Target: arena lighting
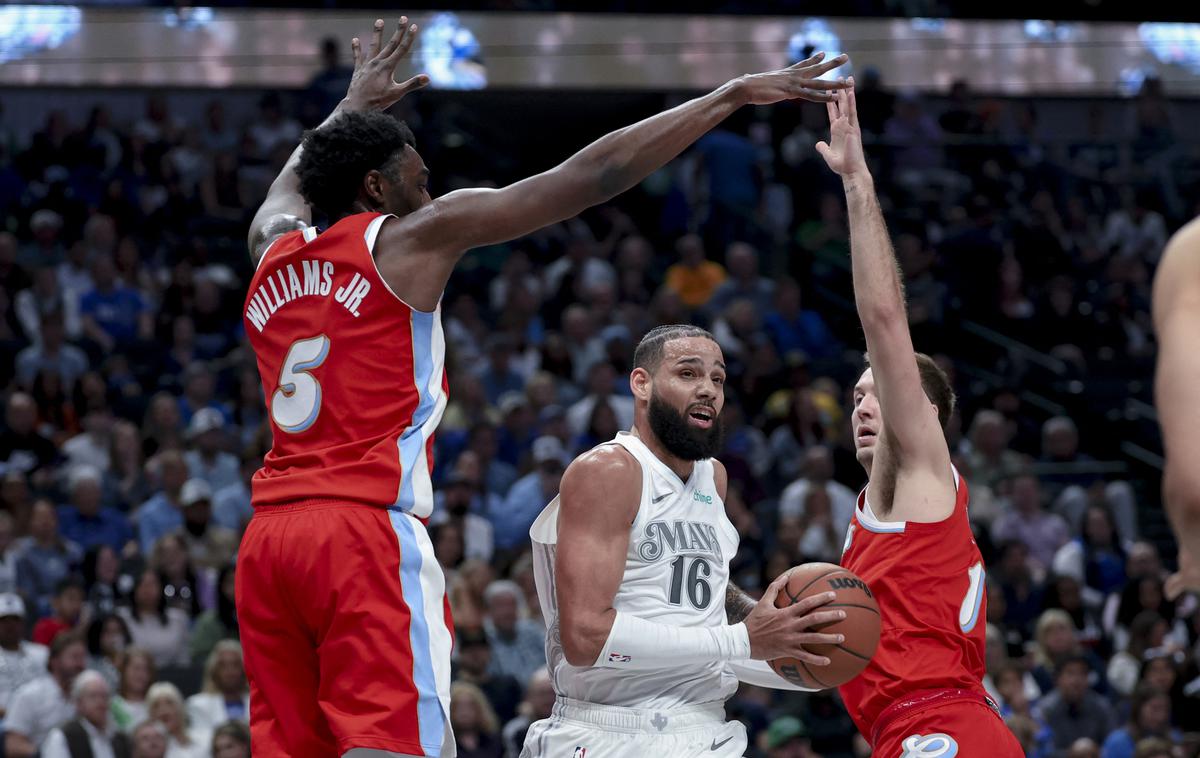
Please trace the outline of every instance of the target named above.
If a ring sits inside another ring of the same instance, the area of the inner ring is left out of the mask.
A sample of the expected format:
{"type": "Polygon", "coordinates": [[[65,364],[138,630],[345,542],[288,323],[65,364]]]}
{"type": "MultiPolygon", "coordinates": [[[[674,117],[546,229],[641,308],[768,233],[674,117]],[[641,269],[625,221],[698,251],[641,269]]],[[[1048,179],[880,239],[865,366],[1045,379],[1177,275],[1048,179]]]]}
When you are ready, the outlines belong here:
{"type": "MultiPolygon", "coordinates": [[[[1006,95],[1112,95],[1133,93],[1147,76],[1158,77],[1175,96],[1200,96],[1200,24],[1063,22],[1035,20],[988,20],[695,15],[687,16],[613,14],[425,12],[413,16],[424,32],[403,75],[428,72],[434,89],[499,89],[708,90],[737,73],[782,67],[810,50],[851,53],[853,71],[877,69],[892,88],[944,91],[955,79],[965,78],[974,91],[1006,95]]],[[[154,86],[278,88],[303,88],[318,68],[320,43],[329,35],[341,41],[348,57],[348,41],[375,12],[193,7],[178,9],[15,5],[0,8],[0,85],[57,86],[154,86]]]]}

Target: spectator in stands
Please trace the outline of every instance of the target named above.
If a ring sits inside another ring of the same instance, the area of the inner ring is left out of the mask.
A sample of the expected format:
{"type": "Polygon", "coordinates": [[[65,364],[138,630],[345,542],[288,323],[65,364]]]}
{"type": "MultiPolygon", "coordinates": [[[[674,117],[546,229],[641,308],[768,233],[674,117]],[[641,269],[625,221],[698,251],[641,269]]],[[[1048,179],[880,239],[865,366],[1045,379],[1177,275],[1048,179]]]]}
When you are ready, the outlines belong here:
{"type": "Polygon", "coordinates": [[[1089,686],[1101,684],[1103,667],[1100,661],[1092,654],[1086,653],[1080,644],[1077,631],[1069,615],[1063,609],[1053,608],[1042,613],[1038,620],[1036,630],[1036,641],[1033,657],[1034,667],[1032,673],[1042,692],[1049,692],[1054,685],[1060,662],[1082,656],[1091,668],[1088,680],[1089,686]]]}
{"type": "MultiPolygon", "coordinates": [[[[525,688],[525,697],[517,708],[519,714],[504,724],[501,732],[505,757],[514,757],[520,754],[525,741],[526,734],[531,724],[536,721],[550,718],[555,701],[555,694],[550,675],[546,668],[542,666],[531,676],[525,688]]],[[[494,699],[488,698],[494,703],[494,699]]]]}
{"type": "Polygon", "coordinates": [[[816,405],[814,392],[806,387],[793,393],[787,411],[785,422],[776,428],[768,437],[775,471],[786,480],[793,480],[802,475],[807,448],[825,443],[825,431],[816,405]]]}
{"type": "Polygon", "coordinates": [[[537,668],[546,665],[544,642],[544,632],[537,624],[526,617],[524,596],[519,587],[512,581],[498,579],[489,586],[484,596],[487,612],[483,625],[492,649],[494,671],[512,676],[519,682],[527,680],[537,668]]]}
{"type": "Polygon", "coordinates": [[[134,536],[126,516],[115,509],[102,507],[102,473],[93,466],[83,464],[72,467],[69,474],[68,487],[70,494],[70,504],[62,506],[58,509],[60,533],[86,550],[101,545],[109,547],[118,552],[122,552],[134,536]]]}
{"type": "Polygon", "coordinates": [[[178,398],[179,416],[182,422],[190,427],[193,415],[203,409],[210,408],[219,412],[227,422],[230,418],[230,412],[224,404],[215,398],[216,375],[211,365],[201,362],[195,362],[188,366],[181,375],[183,390],[182,396],[178,398]]]}
{"type": "Polygon", "coordinates": [[[505,500],[501,512],[492,514],[495,543],[498,550],[512,551],[523,547],[526,543],[529,528],[545,506],[557,496],[560,480],[569,460],[565,448],[557,438],[545,436],[537,439],[533,445],[533,461],[535,469],[514,483],[505,500]]]}
{"type": "Polygon", "coordinates": [[[1095,461],[1091,457],[1079,451],[1079,434],[1077,426],[1071,418],[1064,416],[1057,416],[1047,420],[1042,426],[1042,453],[1040,461],[1046,464],[1053,464],[1061,469],[1049,472],[1041,477],[1052,491],[1052,497],[1056,498],[1063,488],[1074,484],[1085,489],[1100,480],[1099,475],[1093,471],[1086,471],[1086,465],[1095,461]]]}
{"type": "Polygon", "coordinates": [[[213,735],[212,748],[212,758],[251,758],[251,736],[247,725],[239,721],[232,721],[223,724],[217,728],[213,735]]]}
{"type": "Polygon", "coordinates": [[[0,433],[0,463],[6,464],[6,468],[30,475],[53,464],[58,457],[58,453],[53,443],[35,429],[37,407],[33,398],[24,392],[13,392],[8,399],[5,417],[6,429],[0,433]]]}
{"type": "Polygon", "coordinates": [[[524,386],[524,378],[512,366],[515,343],[511,336],[504,334],[494,334],[489,337],[486,347],[487,361],[480,368],[479,377],[482,383],[489,403],[496,404],[503,395],[510,392],[520,392],[524,386]]]}
{"type": "Polygon", "coordinates": [[[101,674],[109,686],[110,690],[117,690],[120,682],[120,665],[127,649],[132,645],[132,638],[127,626],[119,616],[106,614],[95,617],[87,624],[86,635],[88,650],[88,668],[101,674]]]}
{"type": "Polygon", "coordinates": [[[1126,551],[1120,542],[1110,509],[1104,503],[1094,503],[1087,508],[1083,526],[1083,533],[1066,544],[1055,555],[1053,566],[1056,572],[1081,577],[1095,596],[1093,602],[1099,605],[1100,599],[1121,588],[1126,579],[1125,564],[1126,551]]]}
{"type": "Polygon", "coordinates": [[[190,556],[187,543],[182,532],[171,532],[157,542],[149,557],[148,567],[157,572],[169,607],[181,610],[191,619],[196,618],[204,609],[212,606],[212,585],[209,571],[195,566],[190,556]]]}
{"type": "Polygon", "coordinates": [[[1102,758],[1135,758],[1135,746],[1145,739],[1157,737],[1168,741],[1172,744],[1179,744],[1182,735],[1171,727],[1171,700],[1167,693],[1143,685],[1134,694],[1131,702],[1129,720],[1126,725],[1112,732],[1104,742],[1102,748],[1102,758]]]}
{"type": "Polygon", "coordinates": [[[21,557],[18,563],[18,582],[22,595],[33,603],[35,615],[40,616],[50,612],[50,599],[55,588],[82,560],[83,552],[78,545],[61,537],[58,531],[58,518],[56,509],[48,500],[40,499],[33,504],[30,519],[29,536],[21,541],[21,557]]]}
{"type": "Polygon", "coordinates": [[[91,269],[93,288],[83,293],[80,299],[80,313],[84,337],[98,349],[97,355],[107,355],[116,350],[126,350],[153,338],[153,321],[147,303],[138,291],[119,282],[113,260],[109,255],[100,255],[93,261],[91,269]]]}
{"type": "Polygon", "coordinates": [[[65,466],[91,466],[101,474],[107,471],[110,466],[111,435],[113,422],[112,414],[107,404],[105,380],[94,372],[88,372],[81,378],[79,390],[82,397],[77,404],[78,411],[82,413],[81,424],[82,430],[61,444],[60,451],[65,458],[65,466]],[[97,395],[96,400],[89,394],[92,389],[89,384],[94,385],[97,395]]]}
{"type": "Polygon", "coordinates": [[[125,756],[130,748],[127,736],[116,729],[110,718],[111,690],[103,675],[96,671],[85,670],[75,680],[71,689],[71,700],[77,716],[52,730],[47,737],[40,754],[41,758],[93,758],[106,755],[125,756]]]}
{"type": "Polygon", "coordinates": [[[202,691],[188,698],[187,703],[188,721],[193,728],[203,731],[212,731],[228,721],[249,722],[249,688],[243,663],[241,644],[234,640],[221,640],[213,649],[205,663],[202,691]]]}
{"type": "Polygon", "coordinates": [[[223,449],[224,439],[225,418],[218,410],[211,408],[202,408],[194,413],[187,429],[187,437],[194,448],[185,453],[185,457],[191,477],[205,481],[213,491],[241,481],[241,475],[237,458],[223,449]]]}
{"type": "Polygon", "coordinates": [[[146,720],[138,723],[131,733],[132,750],[130,758],[166,758],[168,736],[164,727],[156,721],[146,720]]]}
{"type": "Polygon", "coordinates": [[[1146,576],[1138,579],[1131,578],[1119,596],[1119,602],[1116,613],[1116,623],[1110,632],[1115,650],[1124,650],[1128,645],[1134,620],[1141,614],[1148,611],[1153,613],[1168,623],[1168,632],[1174,640],[1181,644],[1188,639],[1187,633],[1176,620],[1176,602],[1165,599],[1162,579],[1146,576]]]}
{"type": "Polygon", "coordinates": [[[183,529],[177,533],[184,541],[186,551],[196,569],[215,571],[232,560],[238,546],[239,534],[212,522],[212,495],[208,483],[201,479],[192,479],[185,485],[181,499],[183,507],[183,529]]]}
{"type": "Polygon", "coordinates": [[[81,332],[78,310],[78,300],[69,300],[59,283],[56,270],[51,266],[42,266],[32,270],[32,283],[13,295],[13,307],[26,338],[35,346],[47,340],[42,334],[43,324],[48,320],[56,320],[62,329],[64,339],[76,339],[81,332]]]}
{"type": "Polygon", "coordinates": [[[836,357],[840,347],[819,312],[802,308],[801,291],[799,286],[793,279],[784,279],[776,290],[774,309],[767,313],[763,323],[764,329],[780,355],[799,352],[812,359],[828,359],[836,357]]]}
{"type": "Polygon", "coordinates": [[[153,658],[148,651],[135,647],[130,647],[125,651],[121,661],[118,684],[112,707],[114,719],[120,729],[127,731],[144,722],[149,716],[147,694],[156,677],[157,671],[153,658]]]}
{"type": "Polygon", "coordinates": [[[736,300],[743,299],[749,300],[753,304],[755,313],[766,314],[771,310],[776,286],[773,281],[760,275],[759,260],[759,252],[747,242],[734,242],[726,249],[726,265],[730,276],[718,286],[708,305],[708,310],[714,313],[723,311],[736,300]]]}
{"type": "Polygon", "coordinates": [[[484,510],[485,515],[470,512],[476,484],[462,468],[462,459],[472,454],[464,452],[456,466],[435,496],[436,509],[429,522],[433,527],[450,523],[456,525],[461,531],[463,538],[463,558],[490,561],[494,550],[494,528],[487,516],[492,514],[484,510]]]}
{"type": "Polygon", "coordinates": [[[43,676],[47,669],[48,649],[44,646],[23,639],[26,617],[25,604],[19,595],[9,592],[0,595],[0,721],[10,706],[13,693],[25,684],[43,676]]]}
{"type": "MultiPolygon", "coordinates": [[[[152,397],[142,426],[143,452],[147,456],[169,451],[175,452],[182,451],[184,444],[184,433],[182,417],[178,401],[169,392],[160,392],[152,397]]],[[[187,471],[185,463],[184,468],[184,476],[179,483],[180,487],[187,471]]],[[[156,459],[156,464],[162,459],[156,459]]]]}
{"type": "Polygon", "coordinates": [[[161,667],[176,665],[182,666],[188,664],[189,619],[187,614],[178,608],[168,607],[162,584],[156,571],[148,569],[140,574],[127,599],[128,606],[120,609],[119,613],[128,626],[135,645],[148,651],[153,657],[156,666],[161,667]]]}
{"type": "Polygon", "coordinates": [[[1011,431],[1003,415],[991,409],[983,409],[976,413],[970,426],[969,437],[971,445],[967,461],[972,474],[971,483],[992,488],[1022,472],[1026,464],[1022,456],[1010,449],[1011,431]]]}
{"type": "Polygon", "coordinates": [[[475,454],[478,459],[484,485],[488,492],[502,497],[519,477],[514,467],[497,459],[497,435],[496,428],[491,422],[475,422],[469,433],[467,449],[475,454]]]}
{"type": "Polygon", "coordinates": [[[1062,517],[1044,511],[1039,478],[1031,473],[1022,473],[1010,480],[1008,498],[1012,507],[993,524],[991,539],[998,543],[1010,540],[1019,540],[1028,548],[1031,559],[1036,567],[1043,570],[1051,566],[1055,553],[1069,540],[1069,531],[1062,517]]]}
{"type": "Polygon", "coordinates": [[[69,697],[74,681],[85,668],[87,652],[83,637],[75,632],[64,632],[51,643],[47,665],[48,673],[19,687],[11,696],[5,718],[5,758],[30,758],[36,756],[53,727],[74,717],[75,709],[69,697]]]}
{"type": "Polygon", "coordinates": [[[167,754],[173,758],[210,758],[211,733],[191,728],[188,722],[181,693],[175,685],[168,682],[158,682],[151,686],[146,699],[150,717],[165,727],[168,735],[167,754]]]}
{"type": "Polygon", "coordinates": [[[761,746],[768,758],[819,758],[812,750],[807,728],[801,720],[793,716],[783,716],[771,722],[761,738],[761,746]]]}
{"type": "Polygon", "coordinates": [[[42,266],[56,266],[64,259],[65,251],[61,238],[63,219],[61,215],[52,210],[44,208],[34,212],[29,218],[29,228],[33,238],[29,243],[23,246],[18,255],[17,262],[24,267],[31,269],[42,266]]]}
{"type": "Polygon", "coordinates": [[[104,487],[106,504],[113,506],[124,512],[128,512],[146,500],[150,495],[150,487],[145,473],[144,460],[140,436],[137,427],[127,420],[119,420],[114,423],[111,436],[110,459],[111,465],[105,476],[104,487]]]}
{"type": "Polygon", "coordinates": [[[493,663],[491,647],[486,633],[478,629],[460,628],[455,635],[457,657],[452,679],[472,684],[482,690],[494,706],[499,717],[506,720],[514,717],[517,705],[521,698],[521,685],[510,675],[498,673],[493,663]]]}
{"type": "Polygon", "coordinates": [[[86,610],[85,615],[93,618],[113,614],[123,593],[118,586],[120,579],[120,560],[116,552],[106,544],[89,549],[83,559],[81,569],[85,595],[86,610]]]}
{"type": "MultiPolygon", "coordinates": [[[[15,537],[16,524],[12,515],[6,510],[0,510],[0,594],[17,592],[19,588],[18,577],[18,568],[20,553],[15,537]]],[[[5,507],[2,496],[0,498],[0,507],[5,507]]],[[[21,477],[19,473],[13,472],[14,476],[21,477]]]]}
{"type": "Polygon", "coordinates": [[[707,306],[717,289],[726,280],[726,273],[723,266],[707,259],[702,238],[695,234],[688,234],[676,240],[675,249],[678,260],[667,269],[664,286],[676,294],[683,305],[692,310],[698,310],[707,306]]]}
{"type": "Polygon", "coordinates": [[[235,564],[231,562],[222,567],[218,575],[216,604],[214,608],[204,611],[197,620],[191,634],[191,656],[194,664],[204,663],[220,641],[230,639],[236,640],[240,637],[236,611],[235,594],[235,564]]]}
{"type": "Polygon", "coordinates": [[[53,372],[65,386],[72,386],[79,377],[88,370],[88,363],[86,354],[78,348],[66,343],[62,316],[57,311],[41,314],[39,334],[40,340],[23,349],[17,356],[15,369],[17,381],[26,388],[32,387],[35,378],[42,371],[53,372]]]}
{"type": "Polygon", "coordinates": [[[843,532],[848,525],[856,507],[857,494],[848,487],[833,479],[834,463],[830,448],[824,445],[810,445],[804,452],[802,463],[802,476],[784,489],[779,499],[779,516],[802,518],[805,513],[804,504],[809,492],[815,489],[823,490],[829,499],[832,512],[832,523],[843,532]]]}
{"type": "Polygon", "coordinates": [[[1053,744],[1056,750],[1067,751],[1078,739],[1087,738],[1099,744],[1104,741],[1114,722],[1111,706],[1103,697],[1088,688],[1089,662],[1082,655],[1072,655],[1058,662],[1055,675],[1055,688],[1037,705],[1036,712],[1053,731],[1053,744]]]}
{"type": "Polygon", "coordinates": [[[251,500],[250,484],[254,474],[261,466],[261,456],[245,454],[242,459],[239,468],[240,474],[237,480],[214,492],[212,502],[212,521],[216,525],[240,535],[253,515],[251,500]]]}
{"type": "MultiPolygon", "coordinates": [[[[167,451],[159,455],[155,462],[161,486],[161,490],[140,506],[137,515],[140,548],[143,554],[149,554],[158,540],[163,536],[183,526],[182,509],[185,483],[189,482],[187,465],[183,456],[177,451],[167,451]]],[[[201,485],[195,483],[186,494],[193,499],[201,485]]]]}
{"type": "Polygon", "coordinates": [[[482,692],[476,686],[463,682],[454,682],[451,687],[450,720],[455,736],[459,758],[499,758],[502,754],[502,745],[499,734],[500,725],[494,710],[482,692]]]}
{"type": "Polygon", "coordinates": [[[68,576],[59,582],[50,603],[52,611],[52,615],[40,619],[34,627],[31,639],[36,643],[49,646],[60,633],[73,629],[79,624],[84,605],[84,590],[81,582],[73,576],[68,576]]]}

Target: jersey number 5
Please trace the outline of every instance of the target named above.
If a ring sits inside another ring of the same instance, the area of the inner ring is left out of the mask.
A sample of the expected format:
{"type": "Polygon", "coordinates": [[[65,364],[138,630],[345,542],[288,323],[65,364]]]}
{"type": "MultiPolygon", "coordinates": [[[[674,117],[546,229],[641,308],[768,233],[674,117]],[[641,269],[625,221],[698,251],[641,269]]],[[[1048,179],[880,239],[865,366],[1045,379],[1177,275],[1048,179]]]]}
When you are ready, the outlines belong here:
{"type": "Polygon", "coordinates": [[[324,334],[294,342],[287,353],[280,372],[278,387],[271,399],[271,416],[278,428],[287,433],[300,433],[311,427],[319,415],[322,399],[321,385],[309,372],[323,364],[329,353],[330,339],[324,334]]]}

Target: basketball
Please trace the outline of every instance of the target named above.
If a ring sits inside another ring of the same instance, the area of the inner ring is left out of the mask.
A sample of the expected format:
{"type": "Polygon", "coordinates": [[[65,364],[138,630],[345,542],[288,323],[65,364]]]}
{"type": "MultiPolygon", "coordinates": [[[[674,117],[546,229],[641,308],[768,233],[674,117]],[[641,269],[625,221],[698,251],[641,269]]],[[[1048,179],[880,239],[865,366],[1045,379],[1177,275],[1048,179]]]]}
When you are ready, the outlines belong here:
{"type": "Polygon", "coordinates": [[[814,645],[807,648],[811,653],[829,658],[831,662],[828,666],[815,667],[793,658],[777,658],[768,663],[778,675],[799,686],[817,689],[837,687],[853,679],[866,667],[875,652],[881,632],[881,622],[877,604],[868,586],[852,572],[842,567],[827,563],[809,563],[790,569],[788,581],[775,600],[776,607],[784,608],[813,595],[833,591],[838,597],[818,610],[841,609],[847,614],[845,620],[810,629],[815,632],[843,634],[845,638],[843,643],[835,645],[814,645]]]}

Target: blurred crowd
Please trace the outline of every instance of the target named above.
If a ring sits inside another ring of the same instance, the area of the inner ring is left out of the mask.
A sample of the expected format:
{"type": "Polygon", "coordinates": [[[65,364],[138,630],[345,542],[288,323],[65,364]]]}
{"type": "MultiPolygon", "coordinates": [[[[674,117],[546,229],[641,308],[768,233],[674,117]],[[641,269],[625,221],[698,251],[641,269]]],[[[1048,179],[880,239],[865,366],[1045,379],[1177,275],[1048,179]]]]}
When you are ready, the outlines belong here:
{"type": "MultiPolygon", "coordinates": [[[[150,757],[247,755],[248,696],[232,594],[239,535],[252,515],[248,483],[271,442],[255,360],[244,339],[240,310],[250,269],[243,245],[248,218],[321,100],[267,94],[248,118],[232,118],[215,99],[200,122],[183,123],[160,96],[148,95],[143,116],[119,123],[101,100],[79,124],[49,104],[43,128],[18,136],[0,122],[0,372],[5,421],[0,436],[0,704],[7,755],[77,756],[80,745],[150,757]]],[[[1171,104],[1154,80],[1130,103],[1095,104],[1093,136],[1066,145],[1038,121],[1038,105],[976,98],[961,84],[935,106],[865,73],[859,85],[858,106],[906,281],[915,343],[950,372],[961,402],[949,434],[956,464],[970,482],[972,519],[988,566],[988,686],[1031,757],[1161,758],[1196,755],[1200,708],[1200,614],[1193,599],[1166,601],[1162,588],[1170,547],[1145,530],[1160,507],[1151,477],[1111,463],[1122,442],[1082,406],[1058,401],[1038,367],[1055,366],[1055,381],[1121,388],[1151,376],[1154,346],[1148,314],[1150,277],[1168,233],[1200,208],[1171,104]]],[[[723,460],[731,476],[726,509],[742,538],[731,576],[753,594],[792,564],[837,560],[862,476],[852,454],[847,394],[862,367],[862,341],[851,309],[845,203],[812,147],[821,136],[824,109],[797,108],[737,117],[617,202],[511,244],[470,253],[443,300],[451,399],[436,441],[436,508],[430,532],[447,581],[457,629],[451,718],[462,757],[517,756],[529,723],[548,715],[553,702],[527,534],[573,456],[631,426],[634,405],[626,381],[636,340],[653,325],[689,321],[712,329],[729,365],[723,460]]],[[[728,706],[750,729],[756,755],[839,758],[865,754],[836,693],[786,694],[746,686],[728,706]]],[[[426,157],[443,189],[493,179],[486,164],[455,165],[442,176],[436,150],[426,157]]],[[[435,144],[443,115],[419,106],[408,114],[422,146],[435,144]]],[[[333,91],[344,76],[334,51],[310,94],[333,91]]]]}

